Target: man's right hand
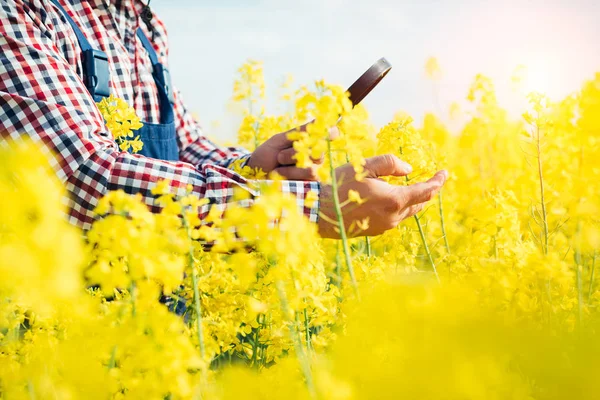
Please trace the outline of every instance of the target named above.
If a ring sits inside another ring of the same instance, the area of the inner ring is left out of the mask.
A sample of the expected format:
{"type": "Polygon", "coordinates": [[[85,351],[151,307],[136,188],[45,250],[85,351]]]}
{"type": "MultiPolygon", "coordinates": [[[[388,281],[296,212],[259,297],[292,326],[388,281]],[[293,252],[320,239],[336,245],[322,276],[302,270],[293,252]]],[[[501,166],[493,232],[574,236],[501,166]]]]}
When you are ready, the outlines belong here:
{"type": "MultiPolygon", "coordinates": [[[[411,166],[392,155],[387,154],[368,158],[364,167],[367,175],[360,181],[356,181],[353,167],[349,163],[336,169],[336,173],[339,184],[338,191],[340,203],[344,203],[348,198],[348,190],[356,190],[366,202],[359,205],[355,203],[347,204],[342,210],[344,222],[347,231],[352,224],[363,221],[368,217],[369,227],[365,230],[356,230],[348,233],[352,236],[369,236],[378,235],[397,226],[401,221],[421,211],[425,203],[437,194],[446,181],[448,174],[445,170],[439,171],[428,181],[406,186],[397,186],[391,185],[380,179],[381,176],[406,176],[412,172],[411,166]]],[[[339,230],[330,221],[337,221],[332,193],[332,186],[322,184],[320,196],[320,213],[326,216],[319,218],[318,227],[321,236],[327,238],[340,238],[339,230]]]]}

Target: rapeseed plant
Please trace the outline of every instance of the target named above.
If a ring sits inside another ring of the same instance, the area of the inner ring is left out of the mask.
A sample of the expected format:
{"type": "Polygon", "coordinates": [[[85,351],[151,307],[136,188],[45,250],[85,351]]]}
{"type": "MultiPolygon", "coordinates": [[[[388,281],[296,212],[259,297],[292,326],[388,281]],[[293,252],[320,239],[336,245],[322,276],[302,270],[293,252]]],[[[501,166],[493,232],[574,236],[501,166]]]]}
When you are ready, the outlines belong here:
{"type": "MultiPolygon", "coordinates": [[[[273,135],[314,119],[305,129],[291,131],[298,166],[307,167],[324,153],[324,163],[318,168],[321,181],[340,186],[334,168],[349,161],[360,180],[365,157],[392,152],[414,166],[408,178],[383,177],[390,183],[404,185],[425,180],[440,166],[452,172],[443,194],[415,218],[371,240],[353,238],[355,231],[367,229],[368,219],[345,230],[342,209],[370,201],[352,191],[344,203],[337,199],[335,224],[343,241],[321,240],[315,228],[298,212],[295,199],[279,194],[279,178],[239,163],[233,166],[259,195],[252,203],[240,193],[225,211],[181,191],[175,194],[168,181],[158,182],[152,190],[162,211],[154,215],[137,197],[112,191],[97,204],[97,219],[88,233],[79,232],[64,221],[63,189],[47,166],[46,154],[31,143],[13,142],[0,149],[0,398],[166,398],[170,399],[297,398],[358,399],[373,398],[536,399],[597,398],[600,351],[597,338],[600,300],[596,271],[600,261],[600,186],[594,183],[600,172],[600,73],[572,95],[552,103],[539,94],[530,95],[531,111],[521,120],[512,120],[498,102],[491,79],[478,74],[468,92],[464,127],[452,134],[441,115],[427,114],[421,127],[402,112],[377,133],[362,106],[352,108],[342,88],[321,82],[285,96],[294,106],[285,115],[268,115],[264,109],[265,87],[261,63],[252,62],[240,68],[233,99],[246,107],[238,141],[252,150],[273,135]],[[199,208],[208,209],[208,218],[198,219],[199,208]],[[340,130],[337,138],[330,135],[332,125],[340,130]]],[[[134,132],[139,122],[126,105],[114,98],[100,106],[114,136],[124,150],[136,150],[134,132]]],[[[443,79],[439,62],[428,60],[426,74],[436,81],[443,79]]]]}

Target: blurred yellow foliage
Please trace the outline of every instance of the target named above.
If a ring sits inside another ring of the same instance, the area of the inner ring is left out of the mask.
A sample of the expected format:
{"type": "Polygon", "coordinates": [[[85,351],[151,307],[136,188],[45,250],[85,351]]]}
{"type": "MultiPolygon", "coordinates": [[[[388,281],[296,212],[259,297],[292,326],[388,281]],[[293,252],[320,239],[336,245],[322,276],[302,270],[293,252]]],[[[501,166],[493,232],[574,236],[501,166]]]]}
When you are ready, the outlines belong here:
{"type": "MultiPolygon", "coordinates": [[[[136,197],[112,191],[97,206],[98,219],[87,233],[79,232],[64,221],[63,189],[46,166],[45,155],[30,143],[13,143],[0,147],[0,399],[26,398],[299,399],[441,398],[448,399],[596,399],[600,366],[598,266],[600,262],[600,106],[600,73],[584,84],[576,94],[554,103],[540,94],[529,95],[530,109],[521,120],[513,120],[499,104],[490,78],[478,74],[467,95],[467,122],[459,132],[449,132],[442,116],[427,114],[420,126],[402,112],[377,133],[363,107],[352,108],[341,88],[318,81],[313,89],[303,87],[290,97],[294,111],[273,117],[255,105],[265,97],[261,63],[252,62],[240,68],[233,99],[248,106],[240,130],[240,142],[251,149],[273,135],[314,118],[306,131],[292,131],[300,165],[307,166],[316,154],[326,153],[325,167],[351,162],[359,175],[366,156],[392,152],[415,167],[408,179],[388,179],[399,186],[427,179],[436,168],[447,168],[452,174],[441,194],[415,219],[372,239],[348,239],[353,277],[339,242],[319,239],[315,228],[297,210],[296,200],[280,195],[278,179],[254,183],[261,194],[249,209],[241,195],[225,213],[213,206],[205,220],[198,219],[198,208],[210,205],[190,195],[174,196],[167,181],[158,183],[153,191],[163,209],[154,215],[136,197]],[[329,139],[329,130],[340,118],[338,138],[329,139]],[[440,284],[432,277],[433,262],[440,284]]],[[[427,62],[426,73],[433,78],[441,73],[434,59],[427,62]]],[[[264,175],[237,165],[237,170],[252,179],[263,179],[264,175]]],[[[347,207],[368,200],[351,193],[347,207]]],[[[322,179],[332,178],[325,169],[322,179]]]]}

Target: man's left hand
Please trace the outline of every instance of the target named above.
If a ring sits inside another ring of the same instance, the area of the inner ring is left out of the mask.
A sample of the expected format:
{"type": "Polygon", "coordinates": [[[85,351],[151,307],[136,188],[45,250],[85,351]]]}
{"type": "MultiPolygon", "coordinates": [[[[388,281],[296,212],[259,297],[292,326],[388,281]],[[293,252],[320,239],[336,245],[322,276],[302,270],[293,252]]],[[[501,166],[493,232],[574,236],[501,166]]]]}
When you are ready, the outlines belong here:
{"type": "MultiPolygon", "coordinates": [[[[306,124],[292,130],[274,135],[258,147],[252,154],[246,165],[252,168],[260,168],[267,173],[274,172],[289,180],[301,180],[308,181],[317,180],[316,167],[306,168],[297,168],[294,156],[296,152],[293,146],[293,141],[288,138],[288,134],[293,131],[298,130],[304,131],[306,128],[306,124]]],[[[333,127],[330,133],[332,137],[337,136],[338,130],[333,127]]],[[[317,160],[312,160],[316,164],[320,164],[324,161],[322,157],[317,160]]]]}

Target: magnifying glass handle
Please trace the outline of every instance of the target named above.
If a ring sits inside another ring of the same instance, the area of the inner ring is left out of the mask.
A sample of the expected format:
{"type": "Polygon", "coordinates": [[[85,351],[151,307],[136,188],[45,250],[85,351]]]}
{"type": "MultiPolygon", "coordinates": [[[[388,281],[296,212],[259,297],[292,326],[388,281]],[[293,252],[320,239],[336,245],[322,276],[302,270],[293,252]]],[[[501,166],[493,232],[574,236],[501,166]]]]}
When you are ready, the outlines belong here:
{"type": "MultiPolygon", "coordinates": [[[[388,60],[383,57],[376,62],[359,77],[347,90],[349,93],[349,98],[353,106],[358,105],[379,83],[387,74],[391,70],[392,66],[388,60]]],[[[342,118],[340,114],[336,124],[339,123],[342,118]]],[[[315,121],[314,119],[304,124],[307,125],[315,121]]]]}
{"type": "Polygon", "coordinates": [[[348,88],[349,98],[354,106],[358,105],[379,83],[387,74],[391,70],[392,66],[386,58],[381,58],[368,69],[348,88]]]}

